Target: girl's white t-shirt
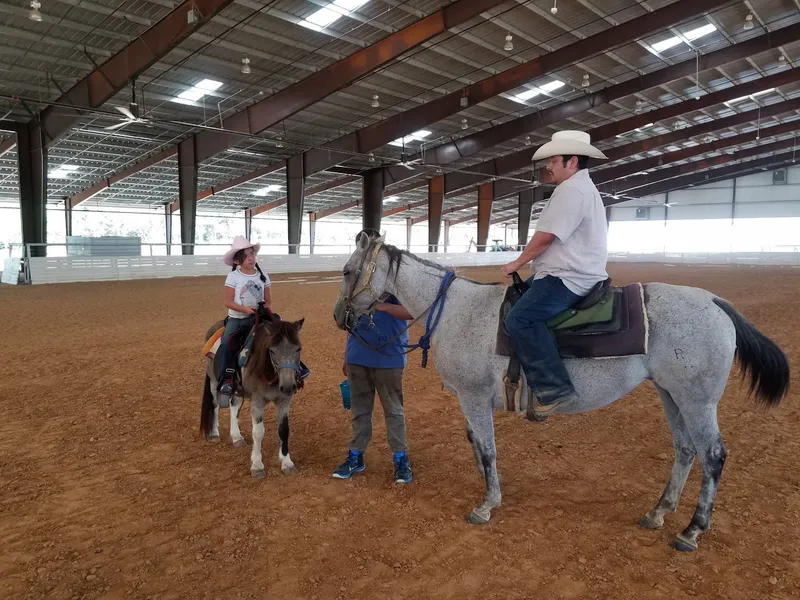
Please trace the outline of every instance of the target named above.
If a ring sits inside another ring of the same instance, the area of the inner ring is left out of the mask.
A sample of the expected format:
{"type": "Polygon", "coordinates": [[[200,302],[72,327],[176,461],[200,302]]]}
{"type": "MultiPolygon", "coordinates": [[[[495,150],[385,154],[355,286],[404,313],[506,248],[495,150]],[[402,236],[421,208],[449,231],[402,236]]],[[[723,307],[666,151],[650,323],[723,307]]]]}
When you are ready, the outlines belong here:
{"type": "MultiPolygon", "coordinates": [[[[240,305],[247,307],[257,308],[259,302],[264,302],[265,288],[270,287],[271,283],[268,275],[264,274],[267,282],[262,282],[258,270],[252,275],[243,274],[238,267],[237,269],[229,273],[224,286],[234,288],[234,302],[240,305]]],[[[232,318],[242,319],[250,316],[241,312],[229,309],[227,314],[232,318]]]]}

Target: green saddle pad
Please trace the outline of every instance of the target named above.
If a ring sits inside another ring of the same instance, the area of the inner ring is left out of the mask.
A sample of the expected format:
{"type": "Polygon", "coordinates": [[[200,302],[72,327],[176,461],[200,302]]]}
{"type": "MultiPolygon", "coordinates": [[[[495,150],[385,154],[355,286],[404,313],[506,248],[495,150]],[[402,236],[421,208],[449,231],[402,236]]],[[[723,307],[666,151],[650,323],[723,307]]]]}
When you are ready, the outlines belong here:
{"type": "Polygon", "coordinates": [[[590,307],[582,310],[571,308],[566,310],[547,321],[547,325],[550,330],[556,331],[581,327],[588,325],[608,323],[612,321],[614,317],[614,300],[616,295],[613,292],[613,288],[608,288],[601,299],[597,303],[590,307]]]}

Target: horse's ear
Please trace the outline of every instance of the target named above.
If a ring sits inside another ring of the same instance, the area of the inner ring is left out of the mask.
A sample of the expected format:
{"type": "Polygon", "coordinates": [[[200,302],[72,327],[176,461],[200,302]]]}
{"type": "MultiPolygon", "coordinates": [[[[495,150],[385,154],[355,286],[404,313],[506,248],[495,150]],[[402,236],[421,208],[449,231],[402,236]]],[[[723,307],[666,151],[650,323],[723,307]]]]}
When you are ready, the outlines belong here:
{"type": "Polygon", "coordinates": [[[293,323],[292,324],[298,333],[299,333],[302,328],[305,319],[301,318],[300,320],[293,323]]]}
{"type": "Polygon", "coordinates": [[[362,232],[357,236],[356,243],[357,247],[361,250],[365,250],[369,246],[370,240],[370,236],[367,234],[362,232]]]}
{"type": "Polygon", "coordinates": [[[280,321],[264,321],[264,325],[269,335],[272,336],[276,335],[278,333],[280,325],[280,321]]]}

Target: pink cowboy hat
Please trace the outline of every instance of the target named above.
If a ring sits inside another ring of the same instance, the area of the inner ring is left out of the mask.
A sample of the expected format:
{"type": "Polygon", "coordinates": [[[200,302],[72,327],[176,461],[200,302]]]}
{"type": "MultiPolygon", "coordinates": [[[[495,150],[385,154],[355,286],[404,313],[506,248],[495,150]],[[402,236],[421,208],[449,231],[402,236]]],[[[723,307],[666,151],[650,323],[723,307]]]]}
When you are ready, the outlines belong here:
{"type": "Polygon", "coordinates": [[[233,260],[236,253],[247,248],[253,248],[256,253],[260,252],[261,244],[257,243],[251,243],[243,236],[236,236],[233,241],[231,249],[226,252],[223,258],[224,263],[229,266],[234,266],[234,262],[233,260]]]}

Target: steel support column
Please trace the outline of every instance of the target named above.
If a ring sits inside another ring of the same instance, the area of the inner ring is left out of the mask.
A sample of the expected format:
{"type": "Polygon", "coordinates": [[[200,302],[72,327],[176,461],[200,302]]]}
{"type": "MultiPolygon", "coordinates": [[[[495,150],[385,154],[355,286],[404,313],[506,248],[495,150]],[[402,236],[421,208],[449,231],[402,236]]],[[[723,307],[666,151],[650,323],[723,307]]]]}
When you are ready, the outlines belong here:
{"type": "Polygon", "coordinates": [[[531,219],[532,209],[534,202],[534,193],[542,187],[540,186],[536,188],[532,188],[519,192],[518,197],[518,245],[523,247],[527,245],[531,219]]]}
{"type": "Polygon", "coordinates": [[[733,226],[735,219],[736,193],[736,177],[734,177],[732,182],[733,186],[732,191],[732,196],[731,217],[731,223],[733,226]]]}
{"type": "Polygon", "coordinates": [[[167,204],[165,207],[165,229],[166,251],[166,255],[171,255],[172,237],[172,214],[171,205],[167,204]]]}
{"type": "Polygon", "coordinates": [[[250,209],[245,209],[244,219],[245,229],[245,237],[249,240],[251,239],[252,229],[252,213],[250,209]]]}
{"type": "Polygon", "coordinates": [[[179,144],[178,153],[179,177],[179,200],[182,254],[194,254],[194,248],[196,228],[197,191],[198,183],[198,165],[196,159],[194,138],[188,138],[179,144]]]}
{"type": "MultiPolygon", "coordinates": [[[[34,121],[21,127],[17,137],[18,152],[20,208],[22,224],[22,236],[23,244],[42,244],[47,242],[46,213],[47,187],[47,170],[48,158],[42,130],[34,121]]],[[[46,256],[46,248],[41,246],[31,248],[31,256],[46,256]]]]}
{"type": "Polygon", "coordinates": [[[441,227],[442,213],[444,198],[444,176],[440,175],[429,180],[428,185],[428,203],[429,225],[428,234],[429,252],[438,252],[438,247],[441,227]]]}
{"type": "Polygon", "coordinates": [[[412,218],[407,218],[406,227],[407,227],[406,234],[407,240],[406,247],[407,251],[411,251],[412,236],[413,220],[412,218]]]}
{"type": "Polygon", "coordinates": [[[382,171],[375,169],[367,172],[363,177],[363,193],[362,224],[363,228],[371,228],[380,231],[384,190],[382,171]]]}
{"type": "Polygon", "coordinates": [[[444,221],[444,251],[447,252],[450,244],[450,220],[448,219],[444,221]]]}
{"type": "Polygon", "coordinates": [[[494,201],[494,183],[491,182],[480,185],[478,192],[478,209],[477,236],[478,252],[485,252],[488,241],[490,222],[492,209],[492,205],[494,201]]]}
{"type": "Polygon", "coordinates": [[[289,254],[299,254],[299,245],[301,240],[303,211],[304,205],[305,183],[303,154],[290,157],[287,161],[287,202],[288,232],[289,254]]]}
{"type": "Polygon", "coordinates": [[[64,202],[65,222],[65,236],[68,237],[72,236],[72,208],[68,200],[64,202]]]}
{"type": "Polygon", "coordinates": [[[310,250],[310,254],[314,255],[315,243],[316,222],[317,220],[316,213],[312,212],[309,212],[309,234],[310,250]]]}

